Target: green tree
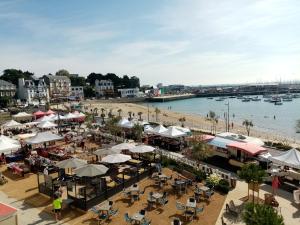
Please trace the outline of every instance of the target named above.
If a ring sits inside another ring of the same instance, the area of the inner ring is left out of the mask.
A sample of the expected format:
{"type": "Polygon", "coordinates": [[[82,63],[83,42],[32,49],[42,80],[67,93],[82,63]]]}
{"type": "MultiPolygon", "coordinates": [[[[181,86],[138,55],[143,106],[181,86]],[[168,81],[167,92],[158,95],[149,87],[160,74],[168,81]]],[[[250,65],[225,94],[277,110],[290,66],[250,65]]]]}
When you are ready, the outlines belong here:
{"type": "Polygon", "coordinates": [[[113,113],[113,109],[110,109],[108,113],[108,117],[111,118],[114,116],[113,113]]]}
{"type": "Polygon", "coordinates": [[[243,220],[246,224],[247,225],[284,225],[284,220],[281,214],[280,216],[277,211],[272,207],[267,205],[261,204],[248,203],[247,205],[246,203],[242,216],[243,220]]]}
{"type": "Polygon", "coordinates": [[[0,78],[1,79],[12,83],[18,87],[18,79],[20,78],[24,78],[26,80],[32,80],[34,74],[28,71],[24,72],[22,70],[12,69],[7,69],[3,71],[3,73],[0,78]]]}
{"type": "Polygon", "coordinates": [[[66,70],[65,69],[61,69],[54,74],[57,76],[65,76],[70,77],[70,73],[66,70]]]}
{"type": "Polygon", "coordinates": [[[215,112],[213,111],[209,111],[209,119],[211,122],[211,133],[216,133],[216,128],[218,121],[218,117],[217,117],[215,112]]]}
{"type": "Polygon", "coordinates": [[[211,156],[212,156],[212,151],[211,147],[207,144],[201,139],[192,139],[191,142],[191,146],[192,146],[191,150],[192,158],[198,160],[198,161],[202,161],[206,159],[211,156]]]}
{"type": "Polygon", "coordinates": [[[134,136],[136,140],[140,141],[142,140],[143,132],[143,126],[138,124],[135,124],[132,129],[134,136]]]}
{"type": "MultiPolygon", "coordinates": [[[[248,182],[248,199],[249,197],[249,184],[253,186],[257,184],[258,185],[262,183],[264,178],[265,176],[266,178],[266,172],[259,166],[253,163],[249,163],[251,164],[245,164],[238,173],[239,178],[243,179],[247,184],[248,182]]],[[[252,189],[253,191],[253,203],[254,201],[254,189],[252,189]]]]}
{"type": "Polygon", "coordinates": [[[122,109],[118,109],[117,113],[118,111],[118,117],[121,117],[122,109]]]}
{"type": "Polygon", "coordinates": [[[70,79],[71,81],[71,85],[74,86],[86,86],[86,82],[84,77],[72,77],[71,75],[70,79]]]}
{"type": "Polygon", "coordinates": [[[95,90],[90,86],[85,86],[84,89],[84,96],[87,98],[95,97],[95,90]]]}
{"type": "Polygon", "coordinates": [[[158,116],[161,112],[156,106],[155,110],[156,122],[158,122],[158,116]]]}
{"type": "Polygon", "coordinates": [[[251,127],[253,127],[254,126],[252,122],[252,121],[245,119],[242,124],[244,126],[245,126],[247,133],[248,137],[250,135],[250,131],[251,127]]]}
{"type": "Polygon", "coordinates": [[[139,120],[140,121],[142,121],[142,117],[141,117],[143,113],[142,112],[138,112],[139,120]]]}

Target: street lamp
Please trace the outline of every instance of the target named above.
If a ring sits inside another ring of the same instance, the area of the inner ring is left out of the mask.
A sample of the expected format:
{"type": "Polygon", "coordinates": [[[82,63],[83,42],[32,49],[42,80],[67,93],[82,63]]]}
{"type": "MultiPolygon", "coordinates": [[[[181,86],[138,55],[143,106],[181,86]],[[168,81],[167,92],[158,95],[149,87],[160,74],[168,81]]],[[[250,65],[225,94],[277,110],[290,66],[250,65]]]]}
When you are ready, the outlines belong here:
{"type": "Polygon", "coordinates": [[[225,104],[227,107],[227,114],[226,123],[227,121],[226,128],[227,128],[226,131],[229,132],[230,124],[230,118],[229,114],[230,116],[229,112],[229,110],[230,112],[229,107],[230,109],[229,100],[227,104],[225,104]]]}

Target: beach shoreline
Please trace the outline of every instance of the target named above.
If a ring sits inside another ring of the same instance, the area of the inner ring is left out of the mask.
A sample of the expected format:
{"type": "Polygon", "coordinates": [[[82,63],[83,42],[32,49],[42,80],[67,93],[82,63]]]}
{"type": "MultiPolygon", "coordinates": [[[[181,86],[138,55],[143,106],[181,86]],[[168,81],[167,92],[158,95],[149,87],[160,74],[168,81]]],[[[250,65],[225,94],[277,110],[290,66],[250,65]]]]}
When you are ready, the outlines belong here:
{"type": "MultiPolygon", "coordinates": [[[[208,132],[212,131],[211,130],[211,122],[207,118],[200,115],[191,114],[183,113],[161,108],[159,108],[160,112],[158,115],[158,119],[156,122],[156,118],[155,107],[150,106],[150,103],[148,107],[145,105],[133,103],[115,103],[92,101],[82,101],[83,109],[87,110],[89,113],[91,109],[98,108],[98,113],[101,112],[101,108],[104,108],[106,111],[106,115],[111,110],[114,115],[118,115],[118,110],[121,109],[122,111],[120,116],[128,118],[128,112],[132,112],[133,118],[137,119],[139,118],[138,113],[142,112],[141,116],[143,120],[148,121],[148,110],[149,112],[149,121],[152,122],[162,123],[166,125],[181,125],[180,118],[185,117],[186,121],[183,124],[193,130],[200,130],[208,132]]],[[[296,147],[300,146],[300,140],[287,137],[281,134],[273,133],[264,131],[257,128],[254,123],[254,127],[250,130],[250,136],[260,138],[264,141],[268,141],[279,142],[284,143],[296,147]]],[[[244,135],[248,135],[247,134],[245,127],[240,123],[235,122],[234,127],[230,129],[230,132],[244,135]]],[[[217,133],[224,132],[226,126],[225,121],[219,120],[217,124],[216,129],[217,133]]]]}

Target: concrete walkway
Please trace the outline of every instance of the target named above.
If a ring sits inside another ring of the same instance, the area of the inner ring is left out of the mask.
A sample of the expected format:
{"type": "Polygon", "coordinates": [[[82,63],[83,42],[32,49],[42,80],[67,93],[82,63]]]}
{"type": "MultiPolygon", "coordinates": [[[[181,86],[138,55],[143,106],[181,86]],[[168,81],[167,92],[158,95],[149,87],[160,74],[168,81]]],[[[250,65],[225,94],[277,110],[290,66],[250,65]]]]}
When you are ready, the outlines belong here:
{"type": "MultiPolygon", "coordinates": [[[[293,194],[282,190],[278,190],[278,194],[275,199],[279,202],[279,210],[283,217],[285,225],[293,225],[300,224],[300,205],[296,205],[293,200],[293,194]]],[[[238,180],[236,188],[228,193],[226,200],[224,203],[223,208],[221,212],[217,221],[216,225],[222,225],[221,218],[224,214],[224,220],[228,225],[232,224],[241,225],[246,225],[242,222],[241,215],[239,218],[235,218],[228,216],[225,212],[225,207],[227,202],[228,204],[230,200],[239,200],[247,196],[248,187],[247,183],[238,180]]],[[[263,184],[260,188],[260,198],[264,200],[264,194],[272,192],[271,186],[263,184]]]]}
{"type": "Polygon", "coordinates": [[[23,201],[19,201],[13,198],[10,198],[1,191],[0,194],[0,202],[2,202],[18,209],[18,220],[20,225],[45,225],[62,224],[66,224],[66,223],[55,222],[53,215],[51,215],[45,212],[41,212],[40,210],[29,205],[23,201]]]}

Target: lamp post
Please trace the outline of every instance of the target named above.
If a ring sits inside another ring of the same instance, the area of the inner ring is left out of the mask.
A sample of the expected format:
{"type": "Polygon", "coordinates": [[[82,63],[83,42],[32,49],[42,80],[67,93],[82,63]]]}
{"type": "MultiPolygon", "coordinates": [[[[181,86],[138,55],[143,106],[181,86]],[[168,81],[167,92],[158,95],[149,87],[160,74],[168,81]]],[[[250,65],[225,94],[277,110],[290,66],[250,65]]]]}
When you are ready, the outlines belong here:
{"type": "Polygon", "coordinates": [[[227,104],[225,104],[227,107],[227,120],[226,118],[227,125],[226,123],[227,130],[225,131],[229,132],[230,124],[230,115],[229,117],[230,114],[229,113],[230,109],[229,100],[227,104]]]}

